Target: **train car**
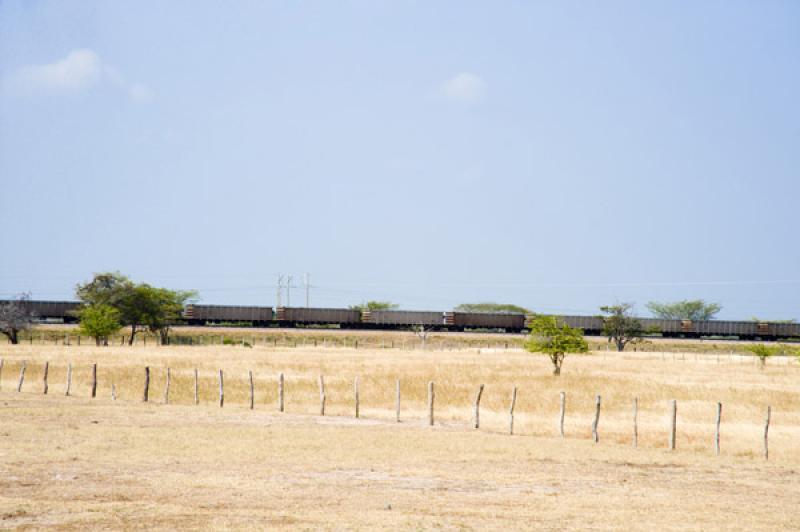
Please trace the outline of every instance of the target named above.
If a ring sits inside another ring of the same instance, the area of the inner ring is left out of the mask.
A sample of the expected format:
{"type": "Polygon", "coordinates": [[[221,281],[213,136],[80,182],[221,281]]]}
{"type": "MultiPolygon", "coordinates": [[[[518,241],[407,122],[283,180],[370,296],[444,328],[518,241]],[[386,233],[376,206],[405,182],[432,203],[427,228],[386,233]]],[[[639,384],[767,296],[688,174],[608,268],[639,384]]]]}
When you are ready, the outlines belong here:
{"type": "Polygon", "coordinates": [[[446,328],[453,325],[452,313],[432,311],[379,310],[364,311],[362,322],[376,328],[406,328],[420,325],[439,329],[446,328]]]}
{"type": "Polygon", "coordinates": [[[23,305],[26,309],[34,315],[36,321],[43,322],[53,322],[74,323],[78,321],[77,313],[81,306],[81,302],[71,301],[26,300],[21,301],[17,300],[0,300],[0,304],[17,303],[23,305]]]}
{"type": "Polygon", "coordinates": [[[281,326],[314,325],[334,325],[338,324],[341,328],[351,328],[361,323],[361,311],[359,310],[336,308],[317,308],[295,307],[280,307],[277,309],[276,320],[281,326]]]}
{"type": "Polygon", "coordinates": [[[184,317],[190,325],[204,325],[208,323],[233,322],[245,322],[260,326],[268,325],[273,322],[273,307],[247,306],[217,305],[200,305],[188,304],[184,310],[184,317]]]}
{"type": "Polygon", "coordinates": [[[509,332],[518,332],[524,330],[526,323],[526,319],[525,314],[509,313],[457,312],[453,312],[453,323],[455,327],[462,330],[467,329],[502,329],[509,332]]]}
{"type": "Polygon", "coordinates": [[[603,325],[603,319],[596,316],[556,316],[557,320],[570,326],[570,327],[582,329],[585,335],[598,335],[602,333],[603,325]]]}

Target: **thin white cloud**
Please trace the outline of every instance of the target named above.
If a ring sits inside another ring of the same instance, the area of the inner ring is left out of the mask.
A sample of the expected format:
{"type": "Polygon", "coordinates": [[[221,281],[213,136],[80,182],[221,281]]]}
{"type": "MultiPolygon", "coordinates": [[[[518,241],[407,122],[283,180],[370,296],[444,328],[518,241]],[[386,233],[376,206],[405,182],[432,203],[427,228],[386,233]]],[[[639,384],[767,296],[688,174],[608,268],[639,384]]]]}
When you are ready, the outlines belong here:
{"type": "Polygon", "coordinates": [[[440,88],[441,94],[447,99],[459,102],[470,103],[476,103],[481,101],[486,97],[488,85],[481,77],[475,74],[467,72],[462,72],[457,74],[443,83],[440,88]]]}
{"type": "Polygon", "coordinates": [[[89,49],[78,49],[72,51],[63,59],[47,64],[25,66],[17,70],[6,83],[18,92],[25,94],[38,93],[80,93],[105,84],[119,88],[123,92],[133,101],[140,103],[152,101],[154,94],[152,90],[144,84],[127,82],[114,67],[105,64],[95,52],[89,49]]]}

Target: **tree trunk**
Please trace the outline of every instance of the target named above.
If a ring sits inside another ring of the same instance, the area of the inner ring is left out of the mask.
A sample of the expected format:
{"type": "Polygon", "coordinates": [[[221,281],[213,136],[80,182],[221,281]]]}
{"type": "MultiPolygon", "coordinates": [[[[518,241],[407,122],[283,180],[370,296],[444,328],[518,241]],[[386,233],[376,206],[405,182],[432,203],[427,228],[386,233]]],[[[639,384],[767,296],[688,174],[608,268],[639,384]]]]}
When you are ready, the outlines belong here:
{"type": "Polygon", "coordinates": [[[10,341],[12,345],[17,345],[18,343],[18,330],[13,328],[12,328],[8,334],[10,341]]]}
{"type": "Polygon", "coordinates": [[[130,337],[128,341],[128,345],[131,346],[133,345],[135,337],[137,330],[136,325],[131,325],[131,333],[130,337]]]}
{"type": "Polygon", "coordinates": [[[625,347],[625,340],[621,339],[615,339],[615,341],[618,352],[623,352],[625,347]]]}

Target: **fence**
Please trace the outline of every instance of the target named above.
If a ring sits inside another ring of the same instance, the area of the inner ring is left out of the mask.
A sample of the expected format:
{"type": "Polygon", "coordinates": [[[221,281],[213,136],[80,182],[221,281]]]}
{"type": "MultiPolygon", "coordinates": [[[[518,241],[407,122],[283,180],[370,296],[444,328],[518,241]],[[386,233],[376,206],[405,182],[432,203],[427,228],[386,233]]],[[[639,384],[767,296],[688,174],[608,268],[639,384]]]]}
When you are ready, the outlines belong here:
{"type": "MultiPolygon", "coordinates": [[[[667,448],[674,451],[677,447],[678,413],[678,402],[672,399],[669,403],[669,422],[667,448]]],[[[277,413],[286,413],[286,378],[283,372],[276,376],[274,390],[277,396],[277,413]]],[[[600,442],[602,396],[597,394],[591,428],[591,438],[596,443],[600,442]]],[[[631,446],[639,446],[639,399],[635,396],[632,400],[631,446]]],[[[716,402],[715,430],[712,449],[715,455],[720,455],[721,445],[722,403],[716,402]]],[[[485,387],[481,384],[476,387],[475,398],[471,406],[473,411],[470,427],[480,429],[480,406],[485,387]]],[[[556,416],[559,437],[565,438],[564,424],[567,411],[567,393],[562,391],[559,395],[559,409],[556,416]]],[[[141,403],[151,402],[151,370],[149,366],[141,369],[141,403]]],[[[435,426],[435,382],[429,381],[427,385],[427,425],[435,426]]],[[[353,380],[352,415],[357,419],[361,417],[361,394],[360,381],[358,377],[353,380]]],[[[765,460],[769,458],[769,431],[772,414],[772,407],[767,405],[763,433],[763,447],[762,454],[765,460]]],[[[320,374],[317,379],[319,399],[319,416],[325,416],[327,399],[324,376],[320,374]]],[[[514,412],[519,389],[515,385],[512,389],[508,416],[508,435],[514,435],[514,412]]],[[[52,366],[45,361],[42,372],[42,381],[38,387],[39,392],[47,396],[52,390],[49,380],[52,366]]],[[[225,379],[223,370],[219,369],[217,375],[218,407],[225,408],[225,379]]],[[[98,365],[94,362],[87,370],[90,374],[90,398],[96,398],[98,385],[98,365]]],[[[401,422],[402,379],[396,379],[395,418],[397,424],[401,422]]],[[[253,371],[248,371],[249,395],[247,404],[250,410],[255,410],[255,383],[253,371]]],[[[19,365],[19,374],[16,380],[16,392],[21,393],[25,384],[25,379],[28,363],[22,360],[19,365]]],[[[163,398],[163,404],[169,404],[173,370],[167,366],[163,398]]],[[[64,396],[72,396],[73,367],[71,363],[67,364],[64,396]]],[[[193,378],[194,405],[199,405],[199,375],[196,367],[191,374],[193,378]]],[[[111,400],[115,402],[119,398],[114,380],[110,382],[111,400]]],[[[3,384],[4,359],[0,358],[0,392],[3,384]]],[[[5,366],[6,372],[11,369],[5,366]]]]}

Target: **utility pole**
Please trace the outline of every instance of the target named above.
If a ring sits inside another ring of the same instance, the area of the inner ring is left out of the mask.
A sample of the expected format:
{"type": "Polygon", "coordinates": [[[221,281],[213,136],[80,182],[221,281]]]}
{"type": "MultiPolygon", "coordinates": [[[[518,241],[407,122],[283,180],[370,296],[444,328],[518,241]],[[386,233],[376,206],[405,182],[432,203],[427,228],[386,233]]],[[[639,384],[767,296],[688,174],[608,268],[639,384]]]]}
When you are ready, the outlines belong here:
{"type": "Polygon", "coordinates": [[[305,277],[305,292],[306,300],[305,304],[306,308],[309,308],[310,304],[310,274],[306,272],[305,277]]]}
{"type": "Polygon", "coordinates": [[[281,297],[282,291],[283,275],[279,273],[278,278],[277,284],[276,301],[276,308],[280,308],[281,306],[281,297]]]}
{"type": "Polygon", "coordinates": [[[291,289],[292,275],[288,275],[287,278],[287,282],[286,286],[287,290],[287,307],[291,307],[290,299],[291,295],[291,289]]]}

